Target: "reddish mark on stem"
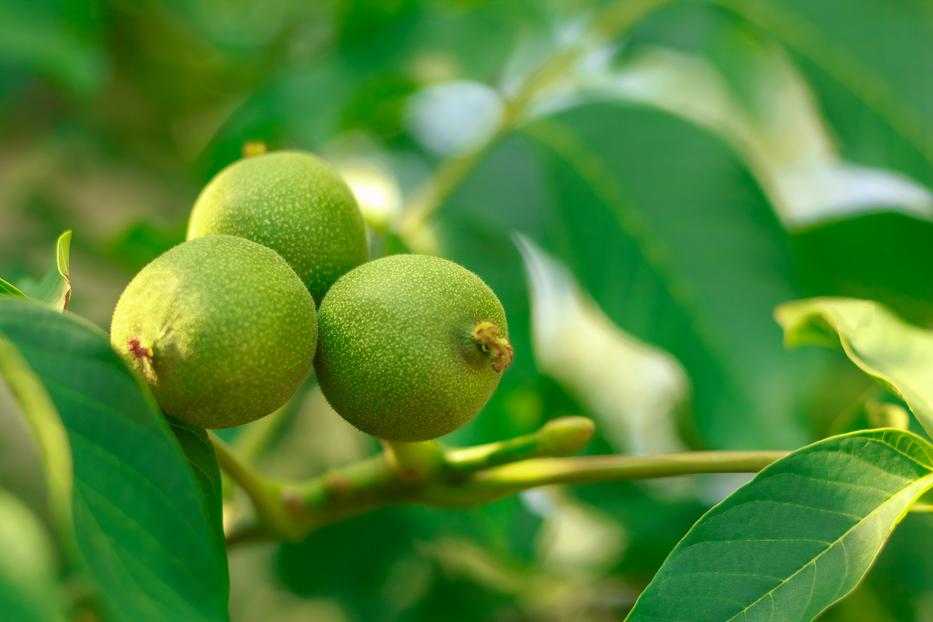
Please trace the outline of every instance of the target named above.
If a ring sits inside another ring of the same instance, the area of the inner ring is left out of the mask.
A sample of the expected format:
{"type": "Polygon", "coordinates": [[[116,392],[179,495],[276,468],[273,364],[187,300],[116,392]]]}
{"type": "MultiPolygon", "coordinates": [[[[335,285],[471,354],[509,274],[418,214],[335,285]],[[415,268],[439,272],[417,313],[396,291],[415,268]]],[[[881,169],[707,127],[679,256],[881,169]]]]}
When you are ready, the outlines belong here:
{"type": "Polygon", "coordinates": [[[412,483],[416,482],[421,479],[422,475],[419,469],[415,468],[406,468],[401,471],[401,476],[403,480],[407,482],[412,483]]]}
{"type": "Polygon", "coordinates": [[[351,489],[351,482],[345,478],[338,476],[332,476],[327,478],[324,484],[325,490],[330,494],[336,497],[340,497],[346,495],[351,489]]]}
{"type": "Polygon", "coordinates": [[[480,321],[474,326],[472,334],[473,338],[484,351],[491,354],[491,368],[498,373],[504,372],[511,364],[514,358],[514,351],[508,339],[501,335],[499,327],[488,321],[480,321]]]}
{"type": "Polygon", "coordinates": [[[302,516],[304,509],[304,505],[301,498],[297,493],[287,492],[283,494],[282,499],[284,506],[292,518],[299,518],[302,516]]]}

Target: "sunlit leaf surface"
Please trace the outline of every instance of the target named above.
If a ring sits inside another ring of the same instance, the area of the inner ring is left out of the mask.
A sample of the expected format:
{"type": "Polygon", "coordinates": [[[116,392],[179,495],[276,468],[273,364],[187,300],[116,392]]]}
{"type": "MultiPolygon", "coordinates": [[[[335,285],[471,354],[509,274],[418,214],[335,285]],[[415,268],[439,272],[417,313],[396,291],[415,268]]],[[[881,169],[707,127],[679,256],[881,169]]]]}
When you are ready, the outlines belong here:
{"type": "Polygon", "coordinates": [[[806,447],[771,465],[731,496],[704,515],[676,547],[642,595],[627,620],[631,622],[686,622],[755,620],[808,621],[854,589],[871,566],[888,537],[912,504],[933,485],[933,446],[907,431],[873,430],[830,438],[806,447]]]}

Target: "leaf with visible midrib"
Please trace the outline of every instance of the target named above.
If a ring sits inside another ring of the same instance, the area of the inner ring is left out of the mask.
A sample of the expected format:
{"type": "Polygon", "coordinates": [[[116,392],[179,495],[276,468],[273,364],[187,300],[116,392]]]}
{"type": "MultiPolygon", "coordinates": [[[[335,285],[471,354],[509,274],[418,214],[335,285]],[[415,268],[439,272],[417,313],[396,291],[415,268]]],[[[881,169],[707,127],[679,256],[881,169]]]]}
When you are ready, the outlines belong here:
{"type": "Polygon", "coordinates": [[[891,389],[906,402],[928,434],[933,434],[933,332],[908,324],[881,305],[872,301],[837,298],[815,298],[782,304],[776,309],[775,316],[785,331],[785,342],[793,346],[811,343],[841,346],[846,354],[859,368],[891,389]]]}
{"type": "MultiPolygon", "coordinates": [[[[105,333],[72,315],[57,313],[34,302],[0,297],[0,335],[15,347],[46,391],[66,430],[73,458],[73,507],[74,529],[82,562],[93,580],[108,620],[134,622],[181,620],[193,622],[226,622],[228,579],[225,553],[217,544],[205,500],[181,450],[147,390],[111,348],[105,333]]],[[[16,381],[0,367],[7,383],[16,381]]],[[[31,404],[20,402],[25,410],[31,404]]]]}
{"type": "Polygon", "coordinates": [[[635,605],[627,621],[681,621],[773,619],[790,622],[810,620],[854,589],[869,569],[895,526],[918,498],[933,485],[933,446],[910,432],[894,430],[870,430],[829,438],[803,448],[764,469],[750,482],[704,515],[677,545],[635,605]]]}

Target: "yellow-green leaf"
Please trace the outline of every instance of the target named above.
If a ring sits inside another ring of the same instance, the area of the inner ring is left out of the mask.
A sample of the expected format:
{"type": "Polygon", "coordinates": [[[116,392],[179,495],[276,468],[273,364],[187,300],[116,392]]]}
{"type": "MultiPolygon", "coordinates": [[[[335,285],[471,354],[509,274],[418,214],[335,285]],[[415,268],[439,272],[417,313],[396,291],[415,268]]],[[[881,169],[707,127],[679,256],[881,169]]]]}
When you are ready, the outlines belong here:
{"type": "Polygon", "coordinates": [[[792,346],[812,343],[841,346],[850,360],[866,373],[879,381],[904,400],[926,431],[933,435],[933,332],[908,323],[883,306],[873,301],[836,298],[815,298],[783,304],[777,308],[775,315],[785,332],[785,342],[792,346]]]}

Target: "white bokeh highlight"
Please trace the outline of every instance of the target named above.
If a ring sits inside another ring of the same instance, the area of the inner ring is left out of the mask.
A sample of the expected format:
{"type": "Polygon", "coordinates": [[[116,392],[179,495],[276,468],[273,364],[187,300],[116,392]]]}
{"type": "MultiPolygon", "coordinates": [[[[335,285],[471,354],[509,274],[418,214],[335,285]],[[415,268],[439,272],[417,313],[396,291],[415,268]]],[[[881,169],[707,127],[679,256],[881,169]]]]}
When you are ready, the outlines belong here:
{"type": "Polygon", "coordinates": [[[675,430],[674,410],[688,395],[688,379],[683,367],[672,355],[632,337],[616,326],[592,300],[583,293],[569,270],[524,236],[517,236],[517,243],[523,256],[531,293],[533,347],[538,368],[573,393],[593,412],[603,433],[618,449],[637,454],[677,451],[684,447],[675,430]]]}
{"type": "Polygon", "coordinates": [[[412,96],[407,105],[406,118],[408,128],[426,150],[440,156],[450,156],[479,146],[493,134],[500,125],[504,112],[503,100],[495,90],[481,83],[469,81],[451,81],[426,87],[412,96]]]}

